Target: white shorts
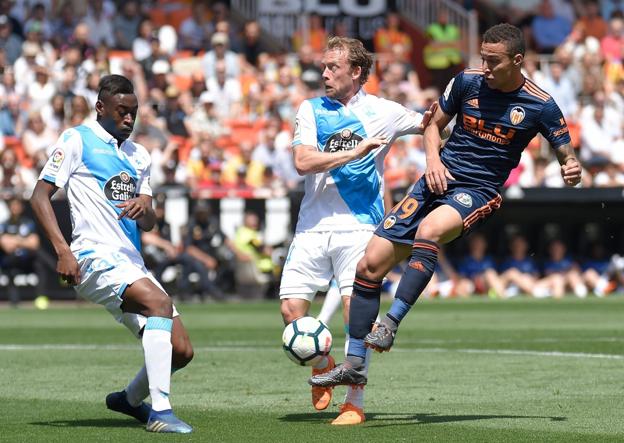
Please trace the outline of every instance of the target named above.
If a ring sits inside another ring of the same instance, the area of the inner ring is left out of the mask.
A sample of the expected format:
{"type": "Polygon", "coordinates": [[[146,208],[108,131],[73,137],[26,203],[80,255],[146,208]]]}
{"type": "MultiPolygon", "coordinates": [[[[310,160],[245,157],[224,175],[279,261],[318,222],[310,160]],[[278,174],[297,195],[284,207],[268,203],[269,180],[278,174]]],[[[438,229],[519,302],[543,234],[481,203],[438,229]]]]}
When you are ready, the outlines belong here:
{"type": "MultiPolygon", "coordinates": [[[[121,310],[122,296],[127,286],[143,278],[147,278],[162,290],[166,292],[157,280],[145,267],[142,259],[130,257],[121,253],[114,252],[103,257],[93,254],[79,254],[77,258],[81,271],[81,283],[75,286],[75,290],[83,298],[105,307],[118,322],[124,325],[138,338],[139,338],[148,318],[140,314],[126,313],[121,310]]],[[[173,317],[180,315],[173,306],[173,317]]]]}
{"type": "Polygon", "coordinates": [[[366,229],[351,231],[329,232],[301,232],[296,234],[290,247],[283,269],[280,290],[280,299],[296,298],[312,301],[317,291],[327,291],[331,278],[335,277],[339,287],[341,295],[351,295],[357,263],[363,256],[367,245],[374,231],[366,229]]]}

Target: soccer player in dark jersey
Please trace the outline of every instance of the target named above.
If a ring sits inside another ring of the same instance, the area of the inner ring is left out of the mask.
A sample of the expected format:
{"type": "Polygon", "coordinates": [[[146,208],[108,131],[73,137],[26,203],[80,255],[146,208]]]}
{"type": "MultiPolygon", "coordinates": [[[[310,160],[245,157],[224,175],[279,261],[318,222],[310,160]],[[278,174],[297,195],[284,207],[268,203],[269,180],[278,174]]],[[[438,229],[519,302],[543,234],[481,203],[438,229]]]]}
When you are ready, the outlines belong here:
{"type": "Polygon", "coordinates": [[[451,81],[439,100],[439,107],[424,133],[427,167],[424,175],[386,217],[367,246],[365,256],[358,262],[351,300],[349,329],[351,338],[345,362],[329,372],[310,378],[309,383],[314,386],[366,384],[367,376],[362,364],[367,346],[380,351],[388,351],[391,347],[399,325],[431,278],[437,261],[439,246],[466,234],[486,220],[500,206],[502,199],[498,191],[519,161],[522,151],[537,133],[541,133],[550,143],[561,166],[561,174],[566,185],[575,186],[581,181],[581,167],[573,152],[566,123],[559,108],[552,98],[521,73],[525,49],[524,37],[519,29],[509,24],[499,24],[485,31],[481,47],[482,69],[466,69],[451,81]],[[385,274],[406,257],[410,259],[397,290],[392,306],[381,322],[373,325],[380,307],[380,287],[385,274]],[[440,151],[439,130],[445,127],[455,115],[457,120],[452,135],[440,151]]]}

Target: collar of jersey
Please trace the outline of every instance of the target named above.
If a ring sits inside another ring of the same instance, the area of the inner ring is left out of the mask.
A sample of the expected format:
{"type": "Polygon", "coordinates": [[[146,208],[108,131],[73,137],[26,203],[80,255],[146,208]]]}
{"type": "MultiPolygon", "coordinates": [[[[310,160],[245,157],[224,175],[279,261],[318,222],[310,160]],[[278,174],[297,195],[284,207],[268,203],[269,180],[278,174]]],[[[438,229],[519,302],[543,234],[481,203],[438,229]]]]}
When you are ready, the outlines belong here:
{"type": "MultiPolygon", "coordinates": [[[[357,93],[353,96],[347,104],[346,106],[353,106],[359,102],[363,97],[367,95],[363,88],[360,88],[357,93]]],[[[328,100],[339,105],[343,106],[343,105],[340,101],[327,97],[328,100]]]]}
{"type": "Polygon", "coordinates": [[[83,123],[83,125],[91,129],[97,137],[101,139],[108,144],[112,144],[117,147],[117,140],[100,125],[96,120],[93,120],[83,123]]]}

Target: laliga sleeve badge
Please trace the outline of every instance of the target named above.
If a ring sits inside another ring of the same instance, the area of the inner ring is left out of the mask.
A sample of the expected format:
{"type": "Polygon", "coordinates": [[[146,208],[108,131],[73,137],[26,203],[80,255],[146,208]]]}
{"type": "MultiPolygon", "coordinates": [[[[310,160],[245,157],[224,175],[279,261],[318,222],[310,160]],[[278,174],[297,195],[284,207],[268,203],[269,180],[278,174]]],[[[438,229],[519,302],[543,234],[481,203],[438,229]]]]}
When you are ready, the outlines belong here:
{"type": "Polygon", "coordinates": [[[393,215],[391,215],[384,220],[383,228],[386,229],[390,229],[396,222],[396,217],[393,215]]]}
{"type": "Polygon", "coordinates": [[[65,156],[64,151],[60,148],[56,148],[51,157],[50,167],[55,170],[58,171],[64,160],[65,156]]]}

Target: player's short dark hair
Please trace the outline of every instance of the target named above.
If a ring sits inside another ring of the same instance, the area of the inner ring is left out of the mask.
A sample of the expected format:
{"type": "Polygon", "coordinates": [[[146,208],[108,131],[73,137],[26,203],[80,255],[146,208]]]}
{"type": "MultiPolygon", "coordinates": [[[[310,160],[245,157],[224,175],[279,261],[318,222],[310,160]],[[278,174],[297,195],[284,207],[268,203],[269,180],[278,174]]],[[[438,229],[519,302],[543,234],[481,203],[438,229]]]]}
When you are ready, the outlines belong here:
{"type": "Polygon", "coordinates": [[[103,77],[100,81],[98,87],[98,100],[102,100],[109,97],[119,94],[134,94],[134,88],[132,82],[124,76],[120,75],[112,74],[103,77]]]}
{"type": "Polygon", "coordinates": [[[327,43],[326,50],[343,50],[347,52],[347,57],[352,68],[359,67],[361,68],[361,74],[359,79],[360,85],[365,84],[368,78],[373,61],[372,54],[365,49],[361,41],[353,38],[332,36],[329,39],[327,43]]]}
{"type": "Polygon", "coordinates": [[[483,43],[505,43],[508,53],[512,57],[517,54],[525,55],[525,40],[522,31],[517,27],[507,23],[503,23],[491,27],[483,34],[483,43]]]}

